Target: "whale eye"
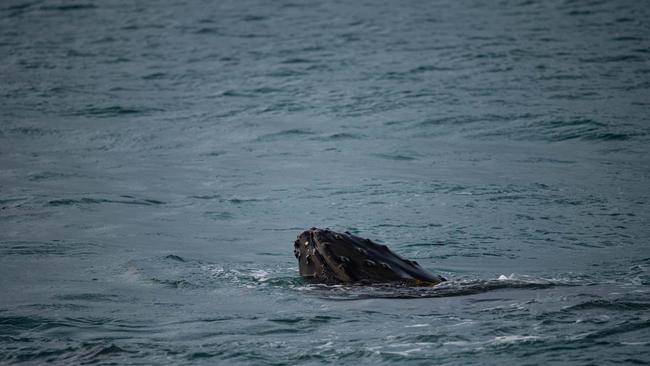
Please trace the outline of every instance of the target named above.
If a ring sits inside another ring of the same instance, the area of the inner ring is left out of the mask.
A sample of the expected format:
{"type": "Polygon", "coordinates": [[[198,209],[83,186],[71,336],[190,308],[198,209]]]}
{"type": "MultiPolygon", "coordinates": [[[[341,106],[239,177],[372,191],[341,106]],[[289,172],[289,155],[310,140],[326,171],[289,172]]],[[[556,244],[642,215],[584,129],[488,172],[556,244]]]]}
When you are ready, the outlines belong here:
{"type": "Polygon", "coordinates": [[[304,246],[309,246],[309,241],[305,241],[304,244],[304,246]]]}

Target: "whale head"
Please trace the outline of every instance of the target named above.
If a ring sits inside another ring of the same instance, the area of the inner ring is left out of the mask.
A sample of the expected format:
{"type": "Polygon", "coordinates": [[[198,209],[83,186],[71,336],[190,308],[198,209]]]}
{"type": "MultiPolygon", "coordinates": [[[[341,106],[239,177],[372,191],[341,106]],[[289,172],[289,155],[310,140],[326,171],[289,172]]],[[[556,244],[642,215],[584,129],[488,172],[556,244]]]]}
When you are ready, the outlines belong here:
{"type": "Polygon", "coordinates": [[[431,286],[446,280],[421,268],[418,263],[401,257],[390,250],[387,246],[353,235],[348,232],[340,233],[325,229],[312,228],[301,233],[294,243],[294,255],[298,259],[300,276],[310,281],[330,284],[345,283],[371,284],[376,283],[401,283],[411,285],[431,286]]]}

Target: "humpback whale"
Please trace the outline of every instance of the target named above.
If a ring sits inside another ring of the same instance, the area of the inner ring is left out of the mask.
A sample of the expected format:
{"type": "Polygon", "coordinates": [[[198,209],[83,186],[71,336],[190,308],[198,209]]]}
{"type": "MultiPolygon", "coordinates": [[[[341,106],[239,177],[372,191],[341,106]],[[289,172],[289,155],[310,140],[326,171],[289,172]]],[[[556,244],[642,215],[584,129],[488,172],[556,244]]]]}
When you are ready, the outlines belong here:
{"type": "Polygon", "coordinates": [[[314,227],[301,233],[294,243],[294,254],[299,263],[299,273],[305,279],[311,282],[329,284],[358,284],[362,285],[391,283],[412,286],[433,286],[445,281],[445,278],[433,274],[420,267],[417,262],[403,258],[390,250],[387,246],[354,235],[348,232],[341,233],[325,229],[319,229],[314,227]]]}

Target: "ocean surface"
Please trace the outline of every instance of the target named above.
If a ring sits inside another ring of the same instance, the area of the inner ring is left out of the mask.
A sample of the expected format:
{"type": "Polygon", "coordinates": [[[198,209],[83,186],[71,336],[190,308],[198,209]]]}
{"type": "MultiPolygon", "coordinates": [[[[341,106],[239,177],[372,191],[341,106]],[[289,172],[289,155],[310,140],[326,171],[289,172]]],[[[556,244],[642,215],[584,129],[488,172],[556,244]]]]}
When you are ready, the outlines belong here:
{"type": "Polygon", "coordinates": [[[650,8],[645,1],[231,1],[12,0],[0,2],[0,364],[227,365],[380,364],[425,365],[609,365],[650,364],[650,8]],[[318,286],[301,281],[292,251],[296,235],[312,226],[348,231],[379,242],[451,281],[430,289],[383,286],[318,286]]]}

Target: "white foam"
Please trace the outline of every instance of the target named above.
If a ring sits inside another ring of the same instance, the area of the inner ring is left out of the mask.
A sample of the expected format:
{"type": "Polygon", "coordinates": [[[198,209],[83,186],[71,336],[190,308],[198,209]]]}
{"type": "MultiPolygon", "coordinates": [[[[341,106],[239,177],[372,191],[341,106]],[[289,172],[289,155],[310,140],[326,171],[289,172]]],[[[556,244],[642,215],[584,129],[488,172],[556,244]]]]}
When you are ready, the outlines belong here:
{"type": "Polygon", "coordinates": [[[250,273],[253,278],[259,282],[265,282],[269,280],[269,274],[267,271],[261,270],[257,269],[259,270],[254,270],[250,273]]]}
{"type": "Polygon", "coordinates": [[[512,335],[507,335],[509,336],[498,336],[494,338],[493,342],[496,343],[514,343],[518,342],[536,340],[541,339],[541,337],[537,336],[512,335]]]}
{"type": "Polygon", "coordinates": [[[422,349],[420,348],[415,348],[411,349],[402,351],[383,351],[382,353],[388,354],[392,354],[397,355],[408,357],[412,353],[422,351],[422,349]]]}
{"type": "Polygon", "coordinates": [[[622,345],[628,345],[633,346],[642,345],[646,345],[650,344],[650,341],[648,341],[642,342],[644,341],[638,342],[623,342],[623,341],[619,343],[622,345]]]}

